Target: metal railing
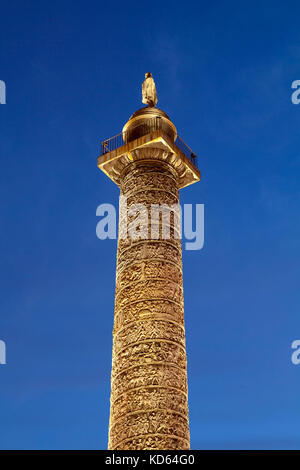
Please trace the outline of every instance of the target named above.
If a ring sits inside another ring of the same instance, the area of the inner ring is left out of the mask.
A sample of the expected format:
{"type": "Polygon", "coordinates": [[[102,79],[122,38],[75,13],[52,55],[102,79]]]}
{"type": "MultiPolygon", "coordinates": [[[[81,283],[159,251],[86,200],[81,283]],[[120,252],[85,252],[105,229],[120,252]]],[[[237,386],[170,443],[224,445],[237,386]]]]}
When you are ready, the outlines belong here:
{"type": "Polygon", "coordinates": [[[157,130],[162,129],[162,124],[160,118],[154,118],[149,120],[148,120],[147,124],[142,124],[131,129],[125,132],[121,132],[121,133],[111,138],[101,142],[101,155],[112,151],[131,141],[135,140],[136,138],[141,137],[150,133],[157,130]]]}
{"type": "Polygon", "coordinates": [[[176,145],[193,164],[197,167],[197,156],[183,140],[177,135],[177,138],[175,142],[176,145]]]}
{"type": "MultiPolygon", "coordinates": [[[[142,124],[119,134],[101,142],[101,155],[103,155],[117,149],[125,144],[150,133],[155,131],[160,130],[164,132],[170,136],[170,129],[168,125],[164,123],[160,117],[156,117],[148,120],[146,124],[142,124]]],[[[197,166],[197,157],[195,153],[189,148],[181,138],[177,135],[175,142],[176,145],[181,151],[193,164],[193,165],[197,166]]],[[[174,133],[173,136],[174,139],[174,133]]]]}
{"type": "Polygon", "coordinates": [[[101,142],[101,155],[103,155],[112,151],[115,150],[123,145],[124,145],[123,134],[124,133],[121,133],[117,135],[106,140],[101,142]]]}

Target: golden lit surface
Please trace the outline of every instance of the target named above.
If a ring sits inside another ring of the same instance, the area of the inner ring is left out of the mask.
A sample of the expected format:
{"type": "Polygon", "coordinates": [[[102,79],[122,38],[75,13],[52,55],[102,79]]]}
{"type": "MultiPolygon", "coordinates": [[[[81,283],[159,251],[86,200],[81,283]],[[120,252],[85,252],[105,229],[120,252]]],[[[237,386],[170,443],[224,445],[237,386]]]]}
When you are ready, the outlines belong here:
{"type": "MultiPolygon", "coordinates": [[[[171,235],[169,239],[151,239],[150,220],[146,222],[150,239],[133,240],[129,237],[118,240],[111,384],[111,400],[108,448],[112,450],[177,450],[190,448],[187,383],[187,367],[185,339],[181,241],[176,235],[179,230],[178,221],[173,218],[170,223],[171,235]]],[[[200,180],[200,172],[175,144],[177,130],[164,113],[158,110],[165,122],[164,132],[159,129],[128,142],[98,158],[98,165],[120,188],[121,194],[127,197],[127,208],[134,204],[143,204],[149,211],[152,204],[179,204],[179,189],[200,180]]],[[[139,110],[125,125],[125,132],[136,132],[143,111],[139,110]]],[[[145,108],[148,116],[142,115],[143,123],[152,118],[151,113],[157,113],[157,108],[145,108]]],[[[124,214],[120,211],[120,225],[123,221],[124,214]]]]}

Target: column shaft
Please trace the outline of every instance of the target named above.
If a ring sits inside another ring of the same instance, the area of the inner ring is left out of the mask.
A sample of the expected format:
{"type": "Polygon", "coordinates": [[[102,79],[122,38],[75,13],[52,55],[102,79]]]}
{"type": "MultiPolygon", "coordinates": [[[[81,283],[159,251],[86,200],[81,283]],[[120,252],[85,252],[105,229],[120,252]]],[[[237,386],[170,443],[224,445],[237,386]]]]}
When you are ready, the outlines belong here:
{"type": "MultiPolygon", "coordinates": [[[[141,240],[133,240],[129,237],[118,240],[114,325],[113,336],[113,354],[111,384],[111,403],[109,433],[109,449],[120,450],[154,450],[189,449],[189,436],[186,357],[185,341],[183,295],[181,239],[175,238],[176,224],[173,220],[170,239],[151,239],[150,216],[148,238],[141,240]]],[[[122,176],[121,183],[121,194],[127,197],[128,209],[133,204],[143,204],[148,208],[149,217],[151,204],[177,204],[179,200],[176,170],[168,163],[159,157],[161,151],[153,149],[156,157],[151,160],[148,152],[138,151],[139,160],[131,163],[122,176]]],[[[124,215],[120,213],[120,224],[124,215]]]]}

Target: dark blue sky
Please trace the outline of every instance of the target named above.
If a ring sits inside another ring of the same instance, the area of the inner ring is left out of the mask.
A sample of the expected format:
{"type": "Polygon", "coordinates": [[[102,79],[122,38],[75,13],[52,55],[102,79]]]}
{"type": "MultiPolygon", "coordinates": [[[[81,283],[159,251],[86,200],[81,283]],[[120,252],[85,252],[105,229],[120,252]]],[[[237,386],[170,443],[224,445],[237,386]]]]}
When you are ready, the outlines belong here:
{"type": "Polygon", "coordinates": [[[133,112],[141,106],[140,88],[145,72],[152,71],[158,89],[159,107],[169,114],[181,136],[198,155],[203,181],[180,192],[182,203],[205,203],[205,245],[202,251],[184,251],[184,276],[191,438],[192,449],[273,448],[299,449],[300,388],[300,368],[291,364],[291,341],[300,338],[300,300],[299,283],[300,227],[299,216],[300,194],[300,107],[291,103],[291,82],[300,78],[300,1],[264,1],[166,2],[32,1],[20,2],[12,1],[1,3],[0,54],[0,79],[7,83],[7,105],[0,105],[0,144],[1,284],[0,338],[7,343],[7,365],[0,367],[0,449],[104,449],[107,445],[114,294],[116,242],[96,239],[96,207],[103,202],[118,204],[118,189],[96,166],[100,140],[117,134],[133,112]]]}

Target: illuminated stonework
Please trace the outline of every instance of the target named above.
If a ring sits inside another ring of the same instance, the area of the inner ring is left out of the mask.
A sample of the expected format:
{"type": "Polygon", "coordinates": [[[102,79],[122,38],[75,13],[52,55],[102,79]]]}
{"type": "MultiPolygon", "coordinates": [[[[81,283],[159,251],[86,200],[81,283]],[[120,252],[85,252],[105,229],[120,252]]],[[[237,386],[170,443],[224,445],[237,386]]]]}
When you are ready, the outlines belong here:
{"type": "MultiPolygon", "coordinates": [[[[176,218],[171,218],[171,235],[169,239],[152,239],[149,218],[148,239],[133,240],[129,237],[118,240],[112,370],[111,381],[111,403],[108,448],[114,450],[177,450],[190,448],[187,384],[187,366],[185,340],[181,240],[175,237],[179,230],[176,218]]],[[[121,194],[127,197],[127,207],[140,202],[150,209],[151,204],[177,204],[179,200],[179,188],[200,180],[200,174],[196,167],[184,160],[179,150],[175,153],[171,145],[164,145],[161,140],[145,138],[143,142],[135,135],[141,145],[133,144],[131,149],[120,155],[116,150],[99,157],[98,166],[119,185],[121,194]]],[[[124,214],[120,212],[119,224],[122,224],[124,214]]],[[[164,130],[163,137],[169,139],[164,130]]]]}

